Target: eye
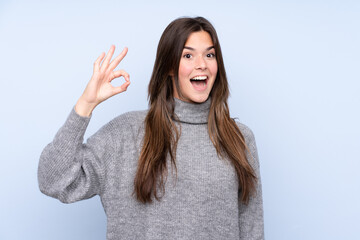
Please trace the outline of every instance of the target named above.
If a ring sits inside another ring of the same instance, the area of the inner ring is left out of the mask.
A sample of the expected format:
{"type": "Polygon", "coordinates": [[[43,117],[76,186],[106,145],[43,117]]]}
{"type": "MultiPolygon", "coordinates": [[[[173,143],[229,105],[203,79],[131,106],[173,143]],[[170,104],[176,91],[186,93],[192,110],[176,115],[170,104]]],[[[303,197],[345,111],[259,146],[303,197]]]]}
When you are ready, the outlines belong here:
{"type": "Polygon", "coordinates": [[[207,57],[212,58],[216,57],[215,56],[215,54],[213,53],[209,53],[208,52],[207,57]]]}
{"type": "Polygon", "coordinates": [[[187,58],[191,58],[191,54],[186,54],[182,57],[187,58]]]}

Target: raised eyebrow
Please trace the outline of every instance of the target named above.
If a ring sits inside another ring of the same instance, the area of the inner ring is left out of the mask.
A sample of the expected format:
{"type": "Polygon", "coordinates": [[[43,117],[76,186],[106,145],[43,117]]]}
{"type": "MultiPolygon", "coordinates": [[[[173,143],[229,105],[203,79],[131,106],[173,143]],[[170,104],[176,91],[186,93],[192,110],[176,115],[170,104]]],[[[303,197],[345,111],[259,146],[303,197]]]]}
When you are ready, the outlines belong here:
{"type": "MultiPolygon", "coordinates": [[[[195,51],[195,49],[191,47],[185,46],[184,45],[184,49],[189,49],[187,50],[195,51]]],[[[206,51],[208,51],[214,48],[214,46],[209,46],[211,47],[206,48],[206,51]]]]}

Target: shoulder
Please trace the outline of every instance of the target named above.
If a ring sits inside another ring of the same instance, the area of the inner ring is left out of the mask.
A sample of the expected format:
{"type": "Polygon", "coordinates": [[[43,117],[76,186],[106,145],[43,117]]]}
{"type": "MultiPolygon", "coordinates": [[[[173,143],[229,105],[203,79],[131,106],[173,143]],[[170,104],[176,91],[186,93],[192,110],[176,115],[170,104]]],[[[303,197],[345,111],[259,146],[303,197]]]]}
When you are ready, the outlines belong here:
{"type": "Polygon", "coordinates": [[[112,128],[123,129],[123,130],[137,128],[137,129],[142,126],[146,117],[148,110],[142,110],[138,111],[132,111],[124,113],[116,117],[110,121],[107,125],[112,128]]]}
{"type": "Polygon", "coordinates": [[[248,144],[254,142],[255,142],[255,137],[253,132],[248,126],[243,123],[242,123],[236,119],[234,119],[234,120],[239,128],[247,143],[248,144]]]}
{"type": "Polygon", "coordinates": [[[257,148],[255,140],[255,137],[252,130],[246,125],[242,123],[235,119],[234,119],[242,134],[244,138],[249,151],[250,151],[250,155],[248,155],[248,160],[251,165],[255,171],[258,176],[259,174],[259,162],[257,148]]]}
{"type": "Polygon", "coordinates": [[[145,117],[146,117],[148,110],[143,110],[139,111],[133,111],[124,113],[116,117],[107,123],[108,124],[103,125],[95,135],[97,135],[100,137],[108,136],[108,137],[112,136],[113,140],[115,138],[119,138],[121,135],[121,138],[128,137],[134,134],[139,132],[139,130],[143,129],[145,117]]]}
{"type": "Polygon", "coordinates": [[[132,111],[124,113],[116,117],[110,121],[110,123],[115,124],[125,124],[123,123],[132,124],[136,124],[143,123],[144,120],[147,114],[148,110],[142,110],[140,111],[132,111]]]}

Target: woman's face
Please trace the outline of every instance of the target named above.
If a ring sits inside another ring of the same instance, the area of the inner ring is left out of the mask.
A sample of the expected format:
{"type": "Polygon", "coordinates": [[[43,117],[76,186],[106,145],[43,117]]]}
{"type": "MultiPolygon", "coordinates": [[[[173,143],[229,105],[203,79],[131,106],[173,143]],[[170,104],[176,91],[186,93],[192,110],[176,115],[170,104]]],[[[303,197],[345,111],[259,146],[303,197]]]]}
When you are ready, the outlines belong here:
{"type": "Polygon", "coordinates": [[[180,61],[178,75],[180,91],[183,94],[181,99],[174,84],[174,97],[175,97],[184,101],[189,102],[201,103],[207,100],[213,86],[217,73],[217,63],[214,46],[210,35],[206,31],[192,32],[186,41],[180,61]]]}

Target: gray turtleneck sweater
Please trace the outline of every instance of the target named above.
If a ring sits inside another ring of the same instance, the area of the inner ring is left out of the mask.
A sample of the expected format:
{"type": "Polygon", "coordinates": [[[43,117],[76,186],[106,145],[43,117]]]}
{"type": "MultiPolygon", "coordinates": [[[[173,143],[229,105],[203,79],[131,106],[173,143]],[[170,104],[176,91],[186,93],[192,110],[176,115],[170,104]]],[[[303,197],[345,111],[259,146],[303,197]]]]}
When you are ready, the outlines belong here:
{"type": "Polygon", "coordinates": [[[47,145],[41,154],[38,171],[39,188],[44,194],[54,197],[65,203],[69,203],[99,195],[107,217],[107,239],[207,239],[221,240],[244,239],[248,240],[264,238],[263,215],[261,186],[258,157],[254,137],[250,129],[243,124],[237,123],[251,152],[252,158],[248,157],[249,161],[258,177],[257,193],[250,200],[248,205],[242,204],[239,200],[238,181],[235,169],[228,160],[219,158],[208,134],[207,123],[210,101],[200,104],[191,104],[175,99],[175,112],[181,123],[181,134],[176,151],[177,180],[175,185],[175,170],[172,175],[170,159],[167,165],[169,169],[165,189],[165,193],[160,202],[155,200],[150,204],[139,203],[132,194],[134,187],[134,181],[144,130],[144,121],[147,111],[139,111],[122,114],[105,125],[84,144],[83,137],[90,119],[79,115],[73,109],[51,143],[47,145]]]}

